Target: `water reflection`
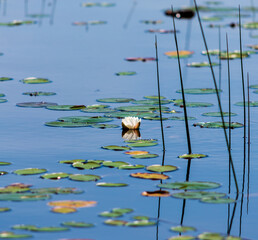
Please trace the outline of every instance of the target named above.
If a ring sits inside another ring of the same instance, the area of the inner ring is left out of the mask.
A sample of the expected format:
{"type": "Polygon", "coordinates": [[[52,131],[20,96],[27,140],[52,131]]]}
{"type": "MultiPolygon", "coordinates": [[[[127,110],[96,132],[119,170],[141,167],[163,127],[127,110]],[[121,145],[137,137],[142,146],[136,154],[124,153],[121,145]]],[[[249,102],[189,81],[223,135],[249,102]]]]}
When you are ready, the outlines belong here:
{"type": "Polygon", "coordinates": [[[130,130],[126,129],[128,130],[123,129],[122,134],[122,138],[125,140],[136,140],[140,138],[141,136],[140,131],[138,130],[130,130]]]}

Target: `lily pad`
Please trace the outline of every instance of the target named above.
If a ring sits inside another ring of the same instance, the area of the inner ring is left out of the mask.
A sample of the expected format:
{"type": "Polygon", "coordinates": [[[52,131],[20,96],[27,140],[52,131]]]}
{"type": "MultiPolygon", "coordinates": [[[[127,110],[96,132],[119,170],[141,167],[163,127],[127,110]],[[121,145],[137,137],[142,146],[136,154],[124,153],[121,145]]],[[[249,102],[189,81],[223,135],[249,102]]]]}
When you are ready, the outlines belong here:
{"type": "Polygon", "coordinates": [[[184,154],[177,157],[179,158],[190,159],[199,158],[203,158],[208,157],[208,155],[200,154],[184,154]]]}
{"type": "Polygon", "coordinates": [[[77,208],[92,207],[96,205],[97,203],[96,201],[92,201],[78,200],[64,200],[62,201],[53,201],[48,203],[49,206],[58,207],[66,207],[77,208]]]}
{"type": "Polygon", "coordinates": [[[113,207],[112,212],[123,213],[121,214],[129,213],[133,212],[133,209],[129,208],[114,208],[113,207]]]}
{"type": "Polygon", "coordinates": [[[123,165],[118,167],[118,169],[129,170],[138,169],[142,169],[146,166],[137,164],[135,165],[123,165]]]}
{"type": "Polygon", "coordinates": [[[180,226],[182,225],[178,226],[172,227],[170,229],[175,232],[177,232],[184,233],[190,231],[196,231],[196,228],[187,226],[180,226]]]}
{"type": "Polygon", "coordinates": [[[11,228],[15,229],[18,230],[18,229],[31,231],[36,232],[57,232],[66,231],[70,229],[63,227],[39,227],[32,225],[16,225],[11,228]]]}
{"type": "MultiPolygon", "coordinates": [[[[210,64],[207,62],[191,62],[193,63],[188,63],[187,66],[190,67],[197,67],[195,68],[204,67],[210,67],[210,64]]],[[[217,66],[220,64],[216,63],[211,63],[212,66],[217,66]]]]}
{"type": "Polygon", "coordinates": [[[185,236],[177,236],[169,238],[168,240],[192,240],[197,239],[195,237],[191,236],[183,235],[185,236]]]}
{"type": "Polygon", "coordinates": [[[51,122],[46,122],[45,124],[46,126],[55,127],[61,127],[70,128],[83,127],[87,127],[91,126],[91,124],[80,122],[82,123],[72,122],[57,121],[53,121],[51,122]]]}
{"type": "MultiPolygon", "coordinates": [[[[218,49],[212,49],[208,50],[209,55],[214,56],[218,56],[220,54],[220,50],[218,49]]],[[[203,55],[207,55],[207,51],[206,50],[201,52],[203,55]]]]}
{"type": "Polygon", "coordinates": [[[81,163],[83,162],[76,162],[71,165],[74,167],[80,169],[92,169],[90,170],[101,167],[101,165],[97,163],[91,162],[81,163]]]}
{"type": "Polygon", "coordinates": [[[114,218],[123,216],[123,213],[115,212],[110,212],[106,211],[101,213],[100,212],[99,216],[104,217],[114,218]]]}
{"type": "Polygon", "coordinates": [[[221,186],[219,183],[211,182],[204,182],[198,181],[195,181],[191,182],[181,182],[167,183],[159,184],[158,187],[163,188],[171,189],[176,190],[197,190],[212,189],[217,188],[221,186]]]}
{"type": "Polygon", "coordinates": [[[66,188],[58,187],[51,187],[49,188],[40,188],[32,189],[29,191],[33,193],[44,194],[73,194],[71,193],[76,194],[80,194],[84,192],[75,188],[70,187],[66,188]]]}
{"type": "Polygon", "coordinates": [[[82,162],[83,163],[87,161],[83,159],[74,159],[72,160],[65,160],[59,161],[59,163],[68,164],[72,164],[76,162],[82,162]]]}
{"type": "Polygon", "coordinates": [[[205,233],[203,233],[199,235],[198,236],[199,239],[204,240],[223,240],[224,238],[221,234],[217,233],[203,232],[205,233]]]}
{"type": "Polygon", "coordinates": [[[5,97],[5,94],[1,93],[0,92],[0,97],[5,97]]]}
{"type": "Polygon", "coordinates": [[[133,71],[130,71],[126,72],[118,72],[114,75],[121,76],[131,76],[136,74],[137,73],[133,71]]]}
{"type": "Polygon", "coordinates": [[[55,105],[53,106],[47,106],[46,108],[50,110],[66,111],[69,111],[78,110],[86,108],[85,105],[55,105]]]}
{"type": "MultiPolygon", "coordinates": [[[[214,105],[210,103],[200,102],[186,102],[186,107],[210,107],[214,105]]],[[[183,102],[176,102],[174,105],[176,106],[183,107],[183,102]]]]}
{"type": "MultiPolygon", "coordinates": [[[[183,50],[179,51],[179,57],[181,58],[185,58],[190,57],[194,52],[192,51],[183,50]]],[[[177,58],[178,54],[177,56],[177,51],[168,51],[170,52],[165,52],[165,55],[171,58],[177,58]]]]}
{"type": "Polygon", "coordinates": [[[30,201],[45,200],[50,198],[50,195],[46,194],[42,194],[26,193],[12,193],[8,194],[0,194],[0,201],[30,201]]]}
{"type": "Polygon", "coordinates": [[[45,78],[40,78],[32,77],[28,77],[30,78],[26,78],[21,80],[20,81],[26,84],[39,84],[46,83],[50,83],[53,82],[45,78]]]}
{"type": "Polygon", "coordinates": [[[70,222],[63,222],[62,225],[68,227],[84,228],[94,227],[94,224],[82,222],[68,221],[70,222]]]}
{"type": "Polygon", "coordinates": [[[131,227],[137,227],[152,226],[157,225],[157,223],[153,221],[145,220],[135,220],[137,221],[129,222],[125,225],[131,227]]]}
{"type": "Polygon", "coordinates": [[[107,146],[102,146],[101,148],[109,150],[120,151],[124,151],[129,150],[132,148],[125,146],[121,146],[113,145],[109,145],[107,146]]]}
{"type": "Polygon", "coordinates": [[[250,48],[256,50],[258,50],[258,44],[255,44],[251,45],[246,45],[250,48]]]}
{"type": "Polygon", "coordinates": [[[26,168],[28,169],[23,169],[15,170],[14,173],[18,175],[30,175],[39,174],[43,173],[47,171],[46,169],[32,168],[26,168]]]}
{"type": "MultiPolygon", "coordinates": [[[[173,120],[184,121],[185,119],[185,117],[184,116],[180,117],[182,116],[173,116],[168,118],[169,120],[173,120]]],[[[197,118],[193,117],[188,116],[187,119],[190,120],[197,120],[195,119],[197,118]]]]}
{"type": "Polygon", "coordinates": [[[11,209],[6,207],[0,207],[0,212],[6,212],[11,211],[11,209]]]}
{"type": "Polygon", "coordinates": [[[159,156],[158,154],[142,154],[140,155],[135,155],[131,156],[132,158],[137,159],[144,159],[155,158],[159,156]]]}
{"type": "Polygon", "coordinates": [[[138,155],[147,154],[150,152],[146,151],[129,151],[125,152],[125,154],[132,155],[138,155]]]}
{"type": "MultiPolygon", "coordinates": [[[[194,123],[193,126],[198,126],[202,128],[223,128],[223,126],[222,122],[197,122],[199,123],[194,123]]],[[[230,124],[230,128],[232,129],[236,128],[240,128],[244,126],[243,124],[236,122],[231,122],[230,124]]],[[[225,128],[229,128],[229,122],[225,122],[225,128]]]]}
{"type": "MultiPolygon", "coordinates": [[[[241,58],[241,54],[240,51],[236,51],[232,52],[229,52],[228,56],[226,52],[222,52],[220,55],[220,59],[224,60],[228,59],[232,60],[233,59],[239,59],[241,58]]],[[[242,52],[242,58],[244,58],[249,57],[250,53],[248,52],[242,52]]]]}
{"type": "Polygon", "coordinates": [[[94,117],[86,116],[68,116],[70,117],[66,117],[58,118],[58,121],[65,122],[80,123],[91,124],[98,123],[109,122],[113,120],[113,119],[105,117],[99,116],[92,116],[94,117]]]}
{"type": "Polygon", "coordinates": [[[127,221],[119,220],[107,219],[109,220],[104,221],[105,224],[113,226],[125,226],[127,223],[127,221]]]}
{"type": "Polygon", "coordinates": [[[116,112],[116,110],[109,108],[85,108],[80,110],[82,111],[80,112],[93,113],[109,113],[116,112]]]}
{"type": "Polygon", "coordinates": [[[13,78],[7,77],[0,77],[0,81],[8,81],[13,80],[13,78]]]}
{"type": "Polygon", "coordinates": [[[248,29],[258,29],[258,22],[250,22],[243,24],[243,28],[248,29]]]}
{"type": "Polygon", "coordinates": [[[144,179],[157,180],[164,180],[169,178],[169,176],[163,174],[153,173],[133,173],[129,175],[132,177],[144,179]]]}
{"type": "Polygon", "coordinates": [[[34,237],[32,235],[24,234],[16,234],[12,232],[2,231],[4,232],[0,232],[0,239],[12,239],[10,238],[14,239],[17,238],[15,239],[28,238],[34,237]]]}
{"type": "Polygon", "coordinates": [[[258,84],[253,84],[255,85],[250,85],[249,88],[254,89],[258,89],[258,84]]]}
{"type": "Polygon", "coordinates": [[[101,98],[103,99],[99,99],[95,100],[98,102],[109,103],[127,103],[135,100],[131,98],[101,98]]]}
{"type": "Polygon", "coordinates": [[[52,173],[41,175],[40,177],[44,179],[57,180],[61,179],[66,178],[70,175],[69,174],[61,172],[57,173],[52,173]]]}
{"type": "Polygon", "coordinates": [[[128,184],[122,183],[113,183],[99,182],[101,183],[97,183],[96,185],[102,187],[123,187],[128,186],[128,184]]]}
{"type": "Polygon", "coordinates": [[[146,167],[146,170],[154,172],[169,172],[174,171],[178,169],[176,166],[168,165],[161,165],[155,164],[157,165],[153,165],[146,167]]]}
{"type": "Polygon", "coordinates": [[[59,207],[55,207],[50,210],[55,213],[66,214],[73,213],[77,211],[77,209],[72,207],[61,207],[57,206],[59,207]]]}
{"type": "Polygon", "coordinates": [[[215,192],[199,191],[187,191],[189,192],[184,192],[176,193],[172,194],[173,197],[183,199],[198,199],[214,197],[215,198],[220,198],[225,196],[227,194],[215,192]]]}
{"type": "Polygon", "coordinates": [[[44,108],[48,106],[52,106],[57,105],[56,103],[44,102],[25,102],[23,103],[17,103],[16,106],[23,107],[38,108],[44,108]]]}
{"type": "Polygon", "coordinates": [[[111,128],[118,128],[119,126],[120,125],[110,124],[92,124],[91,127],[96,128],[102,129],[111,128]]]}
{"type": "Polygon", "coordinates": [[[105,161],[103,162],[103,166],[105,166],[111,168],[119,168],[120,166],[129,165],[129,163],[121,161],[112,161],[114,162],[110,161],[105,161]]]}
{"type": "Polygon", "coordinates": [[[52,96],[57,94],[53,92],[45,92],[39,91],[37,92],[24,92],[23,95],[34,96],[52,96]]]}
{"type": "Polygon", "coordinates": [[[12,165],[11,164],[10,162],[0,162],[0,166],[8,165],[12,165]]]}
{"type": "Polygon", "coordinates": [[[203,198],[199,201],[206,203],[221,204],[228,204],[233,203],[236,201],[233,199],[229,198],[225,198],[213,196],[208,196],[203,198]]]}
{"type": "MultiPolygon", "coordinates": [[[[215,117],[221,117],[221,113],[219,112],[206,112],[208,113],[203,113],[202,116],[215,117]]],[[[229,113],[227,112],[222,112],[222,114],[224,117],[228,117],[229,116],[229,113]]],[[[236,113],[232,113],[232,111],[230,115],[233,116],[237,116],[237,114],[236,113]]]]}
{"type": "MultiPolygon", "coordinates": [[[[150,116],[142,117],[146,120],[153,120],[160,121],[160,117],[158,115],[154,117],[148,117],[150,116]]],[[[170,118],[162,117],[163,122],[164,120],[168,120],[170,118]]]]}
{"type": "Polygon", "coordinates": [[[159,116],[155,113],[151,112],[110,112],[112,113],[108,113],[103,116],[108,117],[121,119],[127,117],[137,117],[142,118],[146,116],[153,117],[159,116]]]}
{"type": "MultiPolygon", "coordinates": [[[[187,94],[214,94],[216,93],[216,89],[208,88],[191,88],[187,89],[184,89],[184,93],[187,94]]],[[[175,91],[178,93],[179,93],[183,92],[180,90],[175,91]]],[[[222,90],[218,90],[218,92],[222,92],[222,90]]]]}
{"type": "Polygon", "coordinates": [[[91,105],[87,105],[86,108],[87,109],[99,109],[108,108],[111,106],[104,104],[95,104],[91,105]]]}
{"type": "MultiPolygon", "coordinates": [[[[120,111],[135,112],[150,112],[157,111],[159,110],[159,106],[153,105],[138,105],[132,106],[132,105],[130,106],[123,106],[115,108],[115,109],[120,111]]],[[[165,106],[161,106],[161,110],[168,110],[169,108],[165,106]]]]}
{"type": "Polygon", "coordinates": [[[71,180],[84,182],[95,181],[99,181],[97,180],[101,179],[101,177],[96,175],[92,175],[86,174],[85,175],[81,174],[71,174],[73,175],[69,175],[69,179],[71,180]]]}
{"type": "MultiPolygon", "coordinates": [[[[159,105],[159,101],[154,99],[155,100],[151,99],[146,99],[144,100],[136,100],[131,102],[134,104],[139,104],[154,105],[159,105]]],[[[161,100],[160,103],[161,101],[161,105],[168,104],[172,102],[169,100],[161,100]]]]}
{"type": "MultiPolygon", "coordinates": [[[[152,95],[148,96],[144,96],[145,100],[146,99],[158,100],[159,98],[159,96],[155,95],[152,95]]],[[[165,97],[164,96],[160,96],[160,99],[165,99],[165,97]]]]}
{"type": "Polygon", "coordinates": [[[141,196],[142,194],[142,196],[153,197],[166,197],[170,196],[170,193],[168,191],[158,190],[156,191],[146,191],[142,192],[141,196]]]}
{"type": "MultiPolygon", "coordinates": [[[[250,107],[258,107],[258,101],[250,101],[249,104],[250,107]]],[[[238,102],[234,105],[239,106],[244,106],[244,103],[242,102],[238,102]]],[[[245,106],[247,107],[248,106],[248,102],[245,102],[245,106]]]]}

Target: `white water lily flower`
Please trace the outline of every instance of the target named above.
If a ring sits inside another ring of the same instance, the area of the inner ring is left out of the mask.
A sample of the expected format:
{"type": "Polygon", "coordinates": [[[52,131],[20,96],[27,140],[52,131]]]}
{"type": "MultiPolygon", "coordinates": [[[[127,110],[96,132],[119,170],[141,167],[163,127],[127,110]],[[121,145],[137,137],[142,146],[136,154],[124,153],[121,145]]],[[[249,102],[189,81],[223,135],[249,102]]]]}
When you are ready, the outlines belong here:
{"type": "Polygon", "coordinates": [[[132,130],[139,129],[141,121],[141,119],[137,117],[125,117],[122,121],[122,125],[123,129],[130,129],[132,130]]]}

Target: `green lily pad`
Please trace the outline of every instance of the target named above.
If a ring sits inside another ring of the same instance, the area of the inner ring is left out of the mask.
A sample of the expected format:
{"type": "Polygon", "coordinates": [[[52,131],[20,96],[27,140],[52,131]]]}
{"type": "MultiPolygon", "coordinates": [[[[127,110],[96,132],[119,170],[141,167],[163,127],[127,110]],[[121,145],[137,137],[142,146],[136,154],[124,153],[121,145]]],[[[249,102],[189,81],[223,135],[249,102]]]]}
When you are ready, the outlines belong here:
{"type": "Polygon", "coordinates": [[[41,188],[31,189],[30,192],[40,194],[80,194],[84,192],[75,188],[67,187],[69,188],[55,187],[51,187],[49,188],[41,188]]]}
{"type": "Polygon", "coordinates": [[[197,190],[212,189],[220,187],[220,183],[210,182],[192,181],[194,182],[181,182],[167,183],[159,184],[158,187],[163,188],[178,190],[197,190]]]}
{"type": "Polygon", "coordinates": [[[11,211],[11,209],[6,207],[0,207],[0,212],[6,212],[11,211]]]}
{"type": "MultiPolygon", "coordinates": [[[[210,103],[200,102],[186,102],[186,107],[210,107],[214,105],[210,103]]],[[[183,102],[177,102],[173,104],[176,106],[183,107],[183,102]]]]}
{"type": "Polygon", "coordinates": [[[82,222],[68,221],[70,222],[63,222],[62,225],[66,227],[70,227],[83,228],[87,228],[94,227],[94,224],[82,222]]]}
{"type": "Polygon", "coordinates": [[[136,72],[132,71],[128,71],[126,72],[119,72],[115,73],[115,75],[120,76],[129,76],[136,75],[136,72]]]}
{"type": "Polygon", "coordinates": [[[114,162],[110,161],[105,161],[103,162],[103,166],[105,166],[111,168],[119,168],[120,166],[129,165],[129,163],[121,161],[112,161],[114,162]]]}
{"type": "Polygon", "coordinates": [[[177,232],[184,233],[190,231],[196,231],[196,228],[187,226],[180,226],[182,225],[178,226],[172,227],[169,229],[175,232],[177,232]]]}
{"type": "Polygon", "coordinates": [[[69,175],[69,179],[71,180],[78,181],[86,182],[93,181],[99,181],[97,180],[101,179],[101,177],[96,175],[92,175],[86,174],[85,175],[81,174],[71,174],[73,175],[69,175]]]}
{"type": "Polygon", "coordinates": [[[26,78],[21,80],[20,81],[26,84],[39,84],[46,83],[50,83],[53,82],[45,78],[40,78],[32,77],[28,77],[30,78],[26,78]]]}
{"type": "MultiPolygon", "coordinates": [[[[158,114],[157,116],[153,117],[148,117],[150,116],[143,117],[144,119],[149,120],[155,120],[160,121],[160,118],[158,114]]],[[[170,118],[162,117],[163,122],[164,120],[168,120],[170,118]]]]}
{"type": "MultiPolygon", "coordinates": [[[[154,105],[159,105],[159,101],[154,99],[155,100],[151,99],[146,99],[144,100],[136,100],[131,102],[134,104],[139,104],[154,105]]],[[[171,103],[171,101],[167,100],[161,100],[161,103],[162,105],[171,103]]]]}
{"type": "Polygon", "coordinates": [[[233,199],[229,198],[225,198],[213,196],[209,196],[205,197],[199,200],[202,202],[206,203],[221,204],[228,204],[233,203],[236,201],[233,199]]]}
{"type": "Polygon", "coordinates": [[[57,94],[53,92],[45,92],[39,91],[37,92],[24,92],[23,95],[34,96],[52,96],[57,94]]]}
{"type": "Polygon", "coordinates": [[[16,234],[12,232],[2,231],[4,232],[0,232],[0,239],[12,239],[10,238],[14,239],[17,238],[15,239],[25,238],[29,238],[33,237],[32,235],[24,234],[16,234]]]}
{"type": "Polygon", "coordinates": [[[249,88],[254,89],[258,89],[258,84],[253,84],[255,85],[250,85],[249,88]]]}
{"type": "Polygon", "coordinates": [[[50,110],[66,111],[70,111],[83,109],[86,108],[84,105],[55,105],[53,106],[47,106],[46,108],[50,110]]]}
{"type": "MultiPolygon", "coordinates": [[[[193,126],[198,126],[202,128],[223,128],[223,126],[222,122],[197,122],[199,123],[194,123],[193,126]]],[[[232,129],[236,128],[240,128],[244,126],[243,124],[236,122],[231,122],[230,124],[230,128],[232,129]]],[[[225,122],[225,128],[229,128],[229,122],[225,122]]]]}
{"type": "Polygon", "coordinates": [[[61,172],[57,173],[52,173],[41,175],[40,177],[44,179],[57,180],[61,179],[66,178],[70,175],[69,174],[61,172]]]}
{"type": "Polygon", "coordinates": [[[87,160],[88,163],[94,163],[101,164],[106,160],[87,160]]]}
{"type": "Polygon", "coordinates": [[[0,99],[0,103],[4,103],[8,101],[5,99],[0,99]]]}
{"type": "Polygon", "coordinates": [[[152,226],[157,225],[157,223],[153,221],[145,220],[135,220],[137,221],[129,222],[125,225],[131,227],[137,227],[152,226]]]}
{"type": "Polygon", "coordinates": [[[159,141],[156,139],[138,139],[136,140],[127,140],[124,142],[129,143],[151,143],[159,141]]]}
{"type": "Polygon", "coordinates": [[[202,20],[208,22],[213,21],[211,22],[215,21],[219,21],[223,20],[223,18],[218,16],[208,17],[210,16],[204,16],[203,18],[202,16],[202,20]]]}
{"type": "Polygon", "coordinates": [[[0,92],[0,97],[5,97],[5,94],[1,93],[0,92]]]}
{"type": "Polygon", "coordinates": [[[99,99],[95,100],[98,102],[109,103],[127,103],[135,100],[131,98],[101,98],[103,99],[99,99]]]}
{"type": "Polygon", "coordinates": [[[128,170],[141,169],[142,169],[146,166],[137,164],[135,165],[123,165],[118,167],[118,169],[128,170]]]}
{"type": "Polygon", "coordinates": [[[99,116],[92,116],[94,117],[86,116],[68,116],[70,117],[66,117],[58,118],[58,121],[64,122],[81,123],[85,123],[89,124],[98,123],[109,122],[113,120],[113,119],[105,117],[99,116]]]}
{"type": "Polygon", "coordinates": [[[183,235],[185,236],[175,236],[168,239],[169,240],[192,240],[197,239],[195,237],[191,236],[183,235]]]}
{"type": "Polygon", "coordinates": [[[128,186],[128,184],[122,183],[113,183],[99,182],[101,183],[97,183],[96,185],[102,187],[123,187],[128,186]]]}
{"type": "Polygon", "coordinates": [[[30,229],[30,231],[37,232],[59,232],[68,231],[69,229],[70,228],[62,227],[38,227],[30,229]]]}
{"type": "Polygon", "coordinates": [[[80,110],[82,111],[80,112],[93,113],[109,113],[116,112],[116,110],[109,108],[85,108],[80,110]]]}
{"type": "Polygon", "coordinates": [[[76,162],[80,162],[83,163],[87,161],[83,159],[74,159],[72,160],[65,160],[59,161],[59,163],[66,164],[72,164],[76,162]]]}
{"type": "Polygon", "coordinates": [[[228,237],[227,236],[225,240],[241,240],[243,239],[239,237],[229,236],[228,237]]]}
{"type": "Polygon", "coordinates": [[[184,154],[179,156],[178,157],[178,158],[189,159],[199,158],[203,158],[208,157],[208,155],[200,154],[184,154]]]}
{"type": "MultiPolygon", "coordinates": [[[[232,52],[228,52],[230,53],[228,55],[227,52],[222,52],[220,55],[220,59],[224,60],[228,59],[232,60],[233,59],[239,59],[241,58],[241,54],[240,51],[236,51],[232,52]]],[[[249,57],[250,53],[251,52],[246,51],[244,52],[242,52],[242,58],[244,58],[249,57]]]]}
{"type": "Polygon", "coordinates": [[[243,24],[243,28],[248,29],[258,29],[258,22],[250,22],[243,24]]]}
{"type": "Polygon", "coordinates": [[[97,163],[91,162],[81,163],[83,162],[76,162],[71,165],[74,167],[80,169],[92,169],[90,170],[101,167],[101,165],[97,163]]]}
{"type": "Polygon", "coordinates": [[[128,144],[129,147],[144,147],[155,146],[159,144],[156,142],[149,142],[143,141],[139,141],[137,142],[128,144]]]}
{"type": "Polygon", "coordinates": [[[121,214],[129,213],[133,212],[133,209],[129,208],[114,208],[113,207],[112,212],[122,213],[121,214]]]}
{"type": "Polygon", "coordinates": [[[8,81],[13,80],[13,78],[7,77],[0,77],[0,81],[8,81]]]}
{"type": "Polygon", "coordinates": [[[42,200],[46,200],[50,198],[50,195],[46,194],[42,194],[26,193],[11,193],[9,194],[0,194],[0,201],[31,201],[42,200]]]}
{"type": "MultiPolygon", "coordinates": [[[[208,50],[209,55],[214,56],[218,56],[220,54],[220,50],[218,49],[212,49],[208,50]]],[[[201,52],[203,55],[207,55],[207,51],[206,50],[201,52]]]]}
{"type": "MultiPolygon", "coordinates": [[[[208,113],[203,113],[202,116],[215,117],[221,117],[221,113],[219,112],[206,112],[208,113]]],[[[222,114],[224,117],[228,117],[229,116],[229,113],[227,112],[222,112],[222,114]]],[[[232,111],[230,115],[233,116],[237,116],[237,114],[236,113],[232,113],[232,111]]]]}
{"type": "Polygon", "coordinates": [[[147,216],[134,216],[133,219],[138,220],[148,220],[151,218],[147,216]]]}
{"type": "Polygon", "coordinates": [[[129,150],[132,148],[125,146],[121,146],[113,145],[109,145],[107,146],[102,146],[101,148],[109,150],[120,151],[124,151],[129,150]]]}
{"type": "MultiPolygon", "coordinates": [[[[173,120],[184,121],[185,119],[185,117],[184,116],[180,117],[182,116],[173,116],[168,118],[169,120],[173,120]]],[[[195,119],[197,118],[193,117],[188,116],[187,119],[190,120],[197,120],[195,119]]]]}
{"type": "Polygon", "coordinates": [[[189,192],[184,192],[176,193],[172,194],[173,197],[183,199],[197,199],[208,198],[212,197],[217,198],[223,197],[227,194],[215,192],[200,191],[196,191],[192,192],[188,191],[189,192]]]}
{"type": "Polygon", "coordinates": [[[80,122],[82,123],[70,122],[54,121],[50,122],[46,122],[45,124],[46,126],[55,127],[61,127],[70,128],[83,127],[87,127],[91,126],[91,124],[80,122]]]}
{"type": "MultiPolygon", "coordinates": [[[[190,67],[210,67],[210,66],[209,62],[191,62],[193,63],[188,63],[187,66],[190,67]]],[[[212,63],[212,66],[217,66],[220,64],[216,63],[212,63]]]]}
{"type": "Polygon", "coordinates": [[[178,169],[176,166],[168,165],[160,165],[156,164],[158,165],[153,165],[146,167],[146,170],[153,172],[169,172],[174,171],[178,169]]]}
{"type": "Polygon", "coordinates": [[[107,219],[109,220],[104,221],[105,224],[113,226],[125,226],[127,223],[127,221],[119,220],[107,219]]]}
{"type": "MultiPolygon", "coordinates": [[[[123,106],[115,108],[115,109],[120,111],[135,112],[148,112],[157,111],[159,110],[159,106],[153,105],[131,105],[129,106],[123,106]]],[[[165,106],[161,106],[161,110],[168,110],[169,108],[165,106]]]]}
{"type": "Polygon", "coordinates": [[[12,165],[11,164],[10,162],[0,162],[0,166],[8,165],[12,165]]]}
{"type": "Polygon", "coordinates": [[[44,108],[48,106],[52,106],[57,105],[56,103],[44,102],[25,102],[23,103],[17,103],[16,106],[23,107],[38,108],[44,108]]]}
{"type": "Polygon", "coordinates": [[[159,156],[158,154],[143,154],[139,155],[132,155],[131,158],[138,159],[144,159],[155,158],[159,156]]]}
{"type": "Polygon", "coordinates": [[[123,213],[116,212],[112,212],[104,211],[106,212],[101,212],[99,215],[99,216],[104,217],[114,218],[123,216],[123,213]]]}
{"type": "Polygon", "coordinates": [[[224,238],[221,234],[217,233],[203,232],[205,233],[203,233],[199,235],[198,236],[199,239],[204,240],[223,240],[224,238]]]}
{"type": "MultiPolygon", "coordinates": [[[[192,88],[188,89],[184,89],[184,93],[187,94],[214,94],[216,93],[216,89],[208,88],[192,88]]],[[[175,91],[178,93],[182,93],[182,91],[180,90],[175,91]]],[[[222,92],[222,90],[218,90],[218,92],[222,92]]]]}
{"type": "Polygon", "coordinates": [[[87,105],[86,108],[87,109],[99,109],[108,108],[111,106],[104,104],[95,104],[91,105],[87,105]]]}
{"type": "MultiPolygon", "coordinates": [[[[144,96],[144,98],[149,99],[158,100],[159,98],[159,96],[155,95],[152,95],[148,96],[144,96]]],[[[160,99],[165,99],[165,97],[164,96],[160,96],[160,99]]]]}
{"type": "MultiPolygon", "coordinates": [[[[257,107],[258,105],[258,101],[250,101],[249,104],[250,107],[257,107]]],[[[242,102],[238,102],[234,105],[239,106],[244,106],[244,103],[242,102]]],[[[245,102],[245,106],[247,107],[248,106],[248,102],[245,102]]]]}
{"type": "Polygon", "coordinates": [[[14,173],[18,175],[30,175],[39,174],[43,173],[47,171],[46,169],[32,168],[26,168],[28,169],[23,169],[15,170],[14,173]]]}
{"type": "Polygon", "coordinates": [[[91,125],[91,127],[96,128],[102,129],[111,128],[118,128],[119,126],[120,125],[110,124],[95,124],[91,125]]]}
{"type": "Polygon", "coordinates": [[[18,184],[14,184],[1,188],[0,187],[0,191],[1,195],[3,193],[19,193],[26,192],[30,190],[30,185],[19,184],[18,182],[18,184]]]}
{"type": "Polygon", "coordinates": [[[159,116],[155,113],[151,112],[111,112],[113,113],[108,113],[104,115],[106,117],[117,118],[121,119],[127,117],[137,117],[142,118],[147,116],[150,117],[157,117],[159,116]]]}

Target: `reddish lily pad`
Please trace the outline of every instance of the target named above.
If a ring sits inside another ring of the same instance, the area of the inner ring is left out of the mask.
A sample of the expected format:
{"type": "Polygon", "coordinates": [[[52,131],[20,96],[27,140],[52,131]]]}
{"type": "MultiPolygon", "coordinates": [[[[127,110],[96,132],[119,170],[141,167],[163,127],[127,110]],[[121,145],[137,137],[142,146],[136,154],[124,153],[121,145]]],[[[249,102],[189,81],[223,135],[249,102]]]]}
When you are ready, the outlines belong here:
{"type": "Polygon", "coordinates": [[[170,196],[170,193],[167,191],[162,190],[159,190],[155,191],[146,191],[142,192],[141,196],[142,194],[142,196],[151,197],[166,197],[170,196]]]}
{"type": "Polygon", "coordinates": [[[153,173],[133,173],[129,175],[132,177],[144,179],[157,180],[164,180],[169,178],[169,176],[163,174],[153,173]]]}
{"type": "MultiPolygon", "coordinates": [[[[179,52],[179,57],[181,58],[185,58],[189,57],[194,53],[193,51],[181,50],[179,52]]],[[[168,52],[165,52],[165,55],[171,58],[177,58],[178,54],[177,56],[177,51],[172,51],[168,52]]]]}
{"type": "Polygon", "coordinates": [[[76,208],[68,207],[55,207],[50,210],[55,213],[67,214],[76,212],[77,210],[76,208]]]}
{"type": "Polygon", "coordinates": [[[78,200],[64,200],[62,201],[53,201],[48,203],[49,206],[58,207],[66,207],[77,208],[92,207],[96,205],[97,203],[96,201],[92,201],[78,200]]]}

